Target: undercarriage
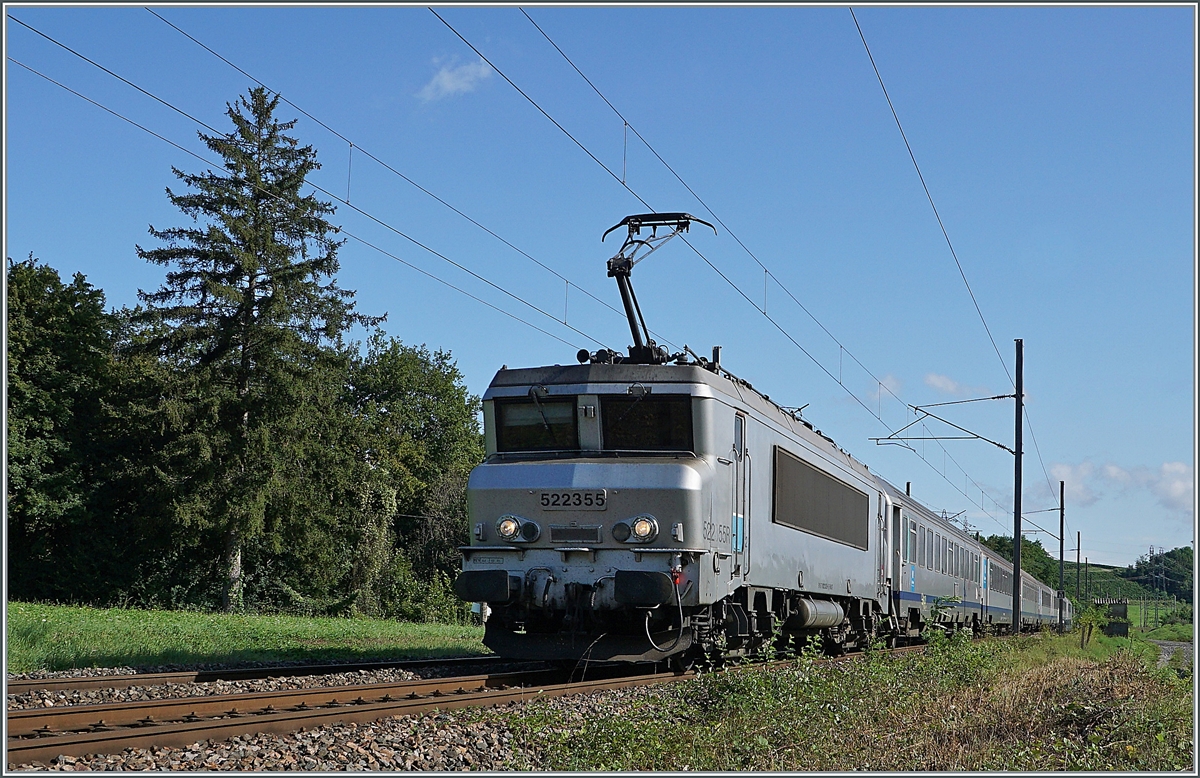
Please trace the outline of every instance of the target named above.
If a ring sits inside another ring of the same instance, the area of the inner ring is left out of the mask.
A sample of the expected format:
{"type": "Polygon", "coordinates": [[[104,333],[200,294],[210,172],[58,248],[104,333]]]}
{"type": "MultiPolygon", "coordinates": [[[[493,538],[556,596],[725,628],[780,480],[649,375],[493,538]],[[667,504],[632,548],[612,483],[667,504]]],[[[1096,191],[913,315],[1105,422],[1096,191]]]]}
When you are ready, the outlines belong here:
{"type": "Polygon", "coordinates": [[[494,606],[485,626],[484,644],[502,656],[563,662],[588,661],[660,661],[669,659],[690,664],[696,661],[720,662],[740,658],[764,658],[799,652],[815,640],[826,653],[837,654],[869,645],[876,637],[895,638],[898,625],[877,611],[874,601],[849,598],[812,599],[795,592],[759,587],[743,587],[712,605],[681,607],[675,602],[649,607],[627,605],[611,610],[592,609],[591,587],[579,585],[568,591],[568,608],[541,608],[524,603],[494,606]]]}

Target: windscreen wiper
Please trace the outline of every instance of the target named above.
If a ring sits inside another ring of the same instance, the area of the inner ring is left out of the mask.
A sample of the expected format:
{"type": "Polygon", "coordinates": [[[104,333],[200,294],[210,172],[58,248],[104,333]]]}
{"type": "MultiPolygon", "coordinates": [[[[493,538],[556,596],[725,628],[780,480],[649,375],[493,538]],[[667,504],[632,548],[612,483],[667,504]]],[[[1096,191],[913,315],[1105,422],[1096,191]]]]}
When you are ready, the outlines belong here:
{"type": "Polygon", "coordinates": [[[542,420],[545,430],[551,435],[551,439],[554,439],[553,431],[550,425],[540,402],[540,395],[548,393],[544,386],[530,386],[529,395],[532,398],[542,420]]]}

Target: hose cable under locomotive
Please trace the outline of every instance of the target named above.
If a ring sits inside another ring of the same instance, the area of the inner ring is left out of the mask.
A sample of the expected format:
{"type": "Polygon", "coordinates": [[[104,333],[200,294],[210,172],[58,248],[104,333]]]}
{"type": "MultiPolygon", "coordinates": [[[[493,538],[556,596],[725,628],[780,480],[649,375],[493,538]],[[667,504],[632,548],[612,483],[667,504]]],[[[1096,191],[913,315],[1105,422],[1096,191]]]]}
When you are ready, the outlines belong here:
{"type": "Polygon", "coordinates": [[[679,623],[678,632],[673,643],[668,647],[664,648],[657,645],[651,636],[649,624],[651,612],[650,608],[646,611],[644,624],[646,636],[651,646],[656,650],[663,653],[667,653],[674,650],[678,645],[682,637],[684,624],[684,620],[682,608],[682,595],[679,588],[679,584],[677,581],[674,585],[679,612],[679,623]]]}

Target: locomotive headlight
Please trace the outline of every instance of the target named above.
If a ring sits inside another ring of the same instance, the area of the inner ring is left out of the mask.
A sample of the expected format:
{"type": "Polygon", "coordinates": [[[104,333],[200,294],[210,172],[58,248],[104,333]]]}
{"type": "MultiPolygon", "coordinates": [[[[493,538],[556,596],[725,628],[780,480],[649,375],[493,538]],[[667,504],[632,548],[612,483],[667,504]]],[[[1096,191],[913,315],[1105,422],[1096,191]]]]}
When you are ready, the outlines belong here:
{"type": "Polygon", "coordinates": [[[504,539],[511,541],[517,538],[521,530],[521,526],[518,520],[514,517],[505,515],[501,517],[496,524],[498,534],[504,539]]]}
{"type": "Polygon", "coordinates": [[[654,518],[649,516],[639,516],[632,521],[630,527],[633,537],[640,542],[647,542],[653,539],[657,534],[658,529],[657,524],[654,518]]]}

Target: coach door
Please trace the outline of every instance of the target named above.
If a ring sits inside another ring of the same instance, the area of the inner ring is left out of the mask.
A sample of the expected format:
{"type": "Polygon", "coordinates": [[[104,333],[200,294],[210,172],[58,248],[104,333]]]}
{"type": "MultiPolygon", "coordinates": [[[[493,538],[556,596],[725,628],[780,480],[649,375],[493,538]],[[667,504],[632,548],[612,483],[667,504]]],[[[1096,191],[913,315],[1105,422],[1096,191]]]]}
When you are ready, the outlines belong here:
{"type": "Polygon", "coordinates": [[[878,525],[877,574],[877,600],[887,601],[888,595],[888,583],[891,579],[890,562],[888,550],[890,545],[888,528],[889,524],[887,508],[882,491],[877,493],[877,521],[878,525]]]}
{"type": "MultiPolygon", "coordinates": [[[[892,503],[890,496],[884,494],[886,515],[890,515],[891,539],[891,556],[892,562],[890,574],[890,588],[893,597],[897,597],[898,592],[905,590],[908,586],[905,577],[904,562],[911,556],[911,552],[905,553],[905,544],[908,535],[902,515],[901,507],[892,503]]],[[[898,609],[899,604],[897,599],[895,605],[898,609]]]]}
{"type": "Polygon", "coordinates": [[[980,569],[981,577],[981,612],[983,620],[986,624],[990,596],[989,573],[989,561],[986,554],[981,554],[981,565],[980,569]]]}
{"type": "Polygon", "coordinates": [[[734,456],[731,528],[731,548],[733,555],[731,577],[748,574],[748,558],[747,517],[749,513],[749,456],[746,444],[746,421],[744,415],[736,414],[734,424],[734,433],[733,456],[734,456]]]}

